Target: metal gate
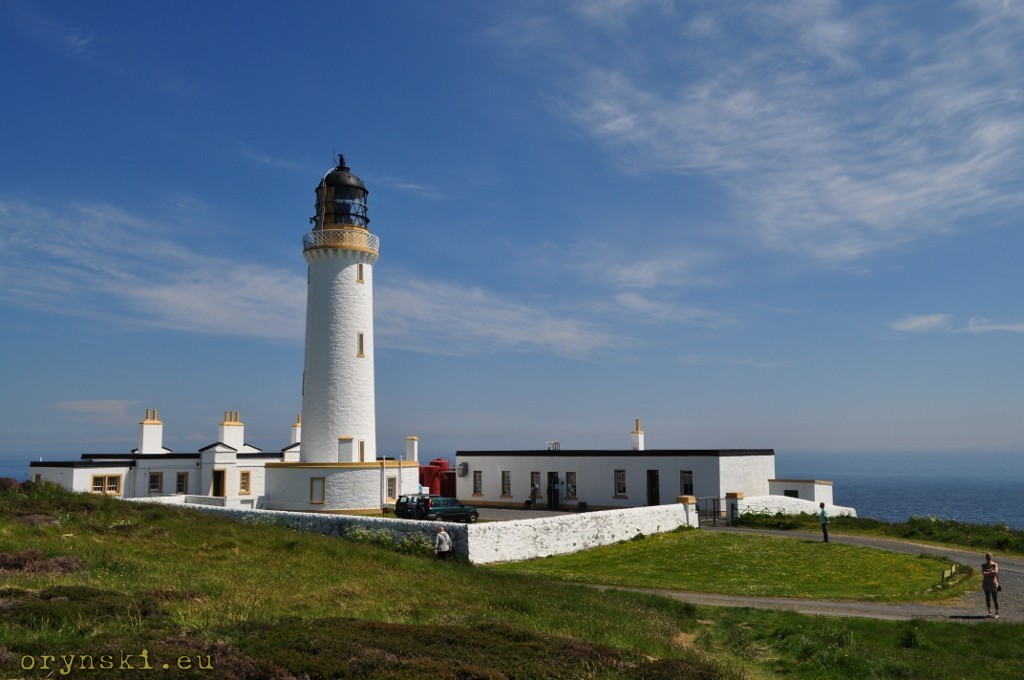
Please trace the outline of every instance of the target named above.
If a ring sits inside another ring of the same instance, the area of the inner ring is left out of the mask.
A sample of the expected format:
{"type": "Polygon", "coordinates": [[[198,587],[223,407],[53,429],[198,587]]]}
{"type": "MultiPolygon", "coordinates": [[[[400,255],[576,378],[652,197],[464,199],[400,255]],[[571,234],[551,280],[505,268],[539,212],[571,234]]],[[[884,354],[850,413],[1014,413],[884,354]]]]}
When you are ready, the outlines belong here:
{"type": "Polygon", "coordinates": [[[697,498],[697,511],[700,524],[708,523],[713,525],[726,524],[726,519],[722,507],[721,499],[713,497],[697,498]]]}

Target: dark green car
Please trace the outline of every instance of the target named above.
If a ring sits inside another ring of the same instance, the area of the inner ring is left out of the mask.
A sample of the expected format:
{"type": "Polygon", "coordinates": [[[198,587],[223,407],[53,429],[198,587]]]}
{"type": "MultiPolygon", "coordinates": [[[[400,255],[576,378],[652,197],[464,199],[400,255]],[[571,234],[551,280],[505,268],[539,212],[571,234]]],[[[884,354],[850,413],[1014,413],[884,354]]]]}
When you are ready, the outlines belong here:
{"type": "Polygon", "coordinates": [[[479,514],[477,508],[463,504],[456,498],[432,496],[427,499],[424,518],[430,520],[457,521],[464,521],[468,523],[473,523],[477,521],[479,514]]]}

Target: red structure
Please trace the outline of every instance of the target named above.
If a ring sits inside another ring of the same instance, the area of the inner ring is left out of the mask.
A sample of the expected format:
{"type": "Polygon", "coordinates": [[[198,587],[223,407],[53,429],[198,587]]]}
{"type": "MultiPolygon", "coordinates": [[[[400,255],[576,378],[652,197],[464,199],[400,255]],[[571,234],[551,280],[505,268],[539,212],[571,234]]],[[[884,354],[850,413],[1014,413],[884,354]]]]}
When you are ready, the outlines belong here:
{"type": "Polygon", "coordinates": [[[428,465],[420,466],[419,470],[420,484],[429,488],[429,493],[444,496],[455,497],[456,487],[456,476],[447,459],[438,458],[431,461],[428,465]]]}

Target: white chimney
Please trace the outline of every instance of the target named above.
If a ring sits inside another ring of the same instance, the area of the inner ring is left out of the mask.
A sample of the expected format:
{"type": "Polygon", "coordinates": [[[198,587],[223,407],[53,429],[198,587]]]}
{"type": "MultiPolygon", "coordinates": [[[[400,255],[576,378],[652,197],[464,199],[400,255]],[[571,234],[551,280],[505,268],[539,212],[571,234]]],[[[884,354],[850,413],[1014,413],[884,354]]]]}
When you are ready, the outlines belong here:
{"type": "Polygon", "coordinates": [[[220,424],[218,441],[237,450],[241,450],[244,446],[244,425],[239,418],[239,412],[230,412],[225,412],[224,421],[220,424]]]}
{"type": "Polygon", "coordinates": [[[146,415],[144,420],[140,422],[140,438],[137,453],[142,454],[159,454],[164,453],[162,442],[162,434],[163,424],[158,418],[157,410],[153,409],[146,409],[146,415]]]}
{"type": "Polygon", "coordinates": [[[298,414],[296,421],[291,428],[291,444],[301,443],[301,414],[298,414]]]}
{"type": "Polygon", "coordinates": [[[640,428],[640,420],[638,417],[635,422],[635,429],[632,433],[632,449],[635,451],[644,451],[644,433],[640,428]]]}
{"type": "Polygon", "coordinates": [[[406,452],[405,459],[411,461],[418,461],[418,437],[414,436],[408,436],[406,439],[406,452]]]}

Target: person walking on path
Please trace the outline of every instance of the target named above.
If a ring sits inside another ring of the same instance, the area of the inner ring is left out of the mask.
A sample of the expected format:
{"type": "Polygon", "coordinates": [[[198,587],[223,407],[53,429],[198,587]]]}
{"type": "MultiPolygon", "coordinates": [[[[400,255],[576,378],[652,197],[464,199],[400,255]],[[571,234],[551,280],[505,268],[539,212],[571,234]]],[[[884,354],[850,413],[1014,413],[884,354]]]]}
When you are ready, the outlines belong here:
{"type": "Polygon", "coordinates": [[[825,503],[821,502],[819,505],[820,509],[820,513],[819,518],[823,535],[823,539],[825,543],[829,543],[828,530],[828,526],[830,523],[825,507],[825,503]]]}
{"type": "Polygon", "coordinates": [[[435,555],[441,560],[447,560],[451,554],[452,548],[452,540],[449,534],[447,534],[443,525],[438,525],[437,529],[437,533],[435,541],[435,555]]]}
{"type": "Polygon", "coordinates": [[[982,571],[983,579],[982,588],[985,594],[986,604],[988,611],[988,616],[995,619],[999,619],[999,612],[998,593],[1001,589],[998,576],[999,571],[998,564],[993,561],[990,553],[985,553],[985,561],[982,565],[982,571]],[[992,606],[994,603],[995,613],[993,616],[992,606]]]}

